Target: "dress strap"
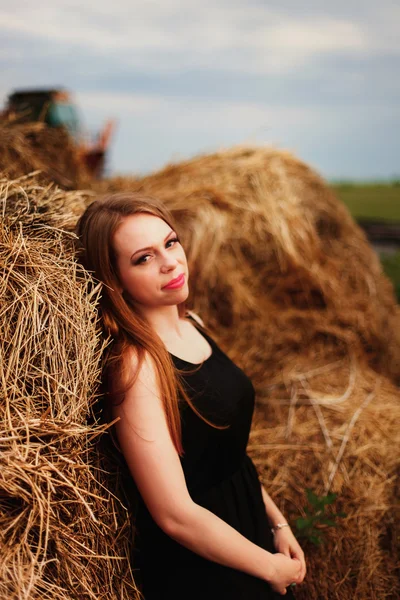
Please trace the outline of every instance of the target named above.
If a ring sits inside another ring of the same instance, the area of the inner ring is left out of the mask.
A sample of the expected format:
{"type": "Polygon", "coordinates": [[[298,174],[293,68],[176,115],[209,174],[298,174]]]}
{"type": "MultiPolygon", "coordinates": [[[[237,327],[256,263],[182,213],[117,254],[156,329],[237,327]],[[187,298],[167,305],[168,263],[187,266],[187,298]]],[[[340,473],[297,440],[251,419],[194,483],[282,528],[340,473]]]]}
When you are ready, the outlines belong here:
{"type": "Polygon", "coordinates": [[[195,313],[191,311],[186,311],[187,316],[192,320],[194,325],[196,329],[200,330],[201,335],[207,340],[213,349],[213,355],[215,355],[215,349],[220,352],[220,349],[216,342],[207,331],[207,328],[202,319],[195,313]]]}
{"type": "Polygon", "coordinates": [[[188,317],[197,322],[201,327],[205,328],[205,325],[203,321],[197,314],[192,311],[187,310],[186,312],[188,317]]]}

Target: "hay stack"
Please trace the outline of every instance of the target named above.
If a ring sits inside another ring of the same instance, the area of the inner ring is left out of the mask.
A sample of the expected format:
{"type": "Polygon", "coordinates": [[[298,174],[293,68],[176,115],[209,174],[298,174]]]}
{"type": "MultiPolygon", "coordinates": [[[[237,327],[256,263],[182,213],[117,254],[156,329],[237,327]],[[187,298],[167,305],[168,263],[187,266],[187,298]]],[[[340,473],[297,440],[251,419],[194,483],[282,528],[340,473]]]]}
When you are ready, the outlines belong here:
{"type": "MultiPolygon", "coordinates": [[[[254,322],[262,329],[266,347],[262,349],[275,360],[266,374],[269,379],[283,365],[290,349],[303,348],[315,344],[323,347],[332,344],[340,355],[346,355],[349,349],[368,361],[374,369],[400,383],[400,314],[391,281],[384,275],[378,256],[371,247],[364,232],[354,221],[346,208],[316,173],[289,153],[272,150],[239,148],[170,166],[145,178],[117,178],[100,182],[95,189],[100,192],[123,190],[141,190],[164,199],[183,226],[183,237],[191,267],[191,292],[196,308],[229,337],[231,331],[246,330],[254,322]]],[[[248,345],[242,336],[236,336],[234,345],[239,357],[248,345]]]]}
{"type": "Polygon", "coordinates": [[[90,178],[68,133],[63,128],[52,128],[41,122],[24,124],[17,124],[2,122],[0,126],[0,173],[10,179],[15,179],[35,171],[40,171],[40,179],[42,183],[54,182],[66,189],[76,189],[89,184],[90,178]]]}
{"type": "Polygon", "coordinates": [[[266,488],[290,520],[304,513],[305,487],[311,487],[319,496],[331,492],[339,493],[333,512],[344,511],[348,516],[326,532],[327,544],[320,550],[305,542],[309,568],[306,584],[295,591],[299,599],[379,600],[396,597],[399,558],[398,501],[399,437],[400,329],[400,314],[391,282],[383,275],[379,259],[345,207],[339,203],[320,177],[288,153],[262,149],[236,149],[171,166],[142,179],[117,178],[100,184],[98,191],[141,190],[163,198],[182,226],[183,241],[189,259],[192,306],[208,322],[225,350],[252,378],[257,390],[257,407],[248,451],[257,464],[266,488]]]}
{"type": "MultiPolygon", "coordinates": [[[[141,180],[118,179],[102,183],[102,189],[140,189],[164,198],[182,225],[183,240],[189,258],[192,305],[211,326],[223,347],[250,374],[257,389],[257,406],[249,448],[266,488],[290,520],[303,513],[306,486],[318,493],[338,492],[334,511],[344,510],[348,516],[326,532],[327,544],[321,550],[305,544],[308,566],[307,581],[295,591],[299,599],[379,600],[396,596],[399,535],[395,512],[398,459],[399,381],[399,317],[391,283],[383,276],[378,259],[345,208],[334,197],[319,177],[289,154],[267,150],[239,149],[175,165],[141,180]]],[[[3,306],[0,313],[2,396],[1,472],[8,475],[1,479],[1,597],[14,598],[135,598],[135,587],[129,567],[130,516],[111,493],[119,483],[98,468],[104,464],[96,441],[106,438],[98,421],[86,422],[87,413],[92,411],[98,378],[101,348],[96,327],[97,291],[75,265],[67,233],[88,201],[88,195],[44,188],[28,179],[3,187],[2,195],[8,214],[1,231],[1,260],[6,267],[2,283],[3,306]]]]}
{"type": "Polygon", "coordinates": [[[99,377],[103,345],[98,334],[96,305],[100,291],[74,261],[71,235],[62,230],[71,228],[85,205],[87,193],[66,193],[51,186],[43,189],[35,180],[27,178],[17,182],[0,181],[2,220],[0,227],[0,261],[2,265],[0,324],[0,371],[1,381],[0,404],[0,597],[9,600],[71,600],[138,598],[128,559],[131,532],[128,513],[110,491],[112,477],[103,472],[105,462],[99,455],[96,440],[106,428],[92,414],[99,377]]]}

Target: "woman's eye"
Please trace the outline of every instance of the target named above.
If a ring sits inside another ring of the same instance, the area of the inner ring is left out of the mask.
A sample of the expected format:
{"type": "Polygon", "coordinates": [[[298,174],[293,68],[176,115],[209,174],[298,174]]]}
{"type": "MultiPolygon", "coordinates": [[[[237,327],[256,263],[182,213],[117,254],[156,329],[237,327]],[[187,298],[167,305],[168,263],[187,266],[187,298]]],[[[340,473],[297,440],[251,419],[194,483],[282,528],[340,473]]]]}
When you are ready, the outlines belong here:
{"type": "Polygon", "coordinates": [[[180,241],[179,238],[176,237],[171,239],[167,242],[167,245],[172,242],[174,242],[175,243],[180,241]]]}
{"type": "MultiPolygon", "coordinates": [[[[144,264],[148,262],[148,260],[144,260],[152,255],[147,254],[142,256],[136,261],[135,265],[142,264],[144,264]]],[[[178,242],[179,243],[180,241],[178,237],[176,237],[171,239],[166,242],[166,248],[172,241],[174,244],[178,242]]]]}
{"type": "Polygon", "coordinates": [[[143,260],[146,258],[150,256],[150,255],[146,254],[148,255],[144,255],[139,258],[135,264],[140,264],[148,262],[149,261],[143,260]]]}

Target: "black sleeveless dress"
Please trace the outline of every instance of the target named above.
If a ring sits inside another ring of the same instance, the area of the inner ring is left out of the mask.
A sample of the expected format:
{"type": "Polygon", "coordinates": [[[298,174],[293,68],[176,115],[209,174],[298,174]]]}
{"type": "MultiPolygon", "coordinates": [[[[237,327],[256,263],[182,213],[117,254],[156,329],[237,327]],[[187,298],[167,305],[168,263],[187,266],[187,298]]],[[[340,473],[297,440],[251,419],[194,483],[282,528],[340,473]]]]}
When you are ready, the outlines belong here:
{"type": "MultiPolygon", "coordinates": [[[[260,482],[255,466],[246,451],[254,407],[255,393],[252,383],[242,370],[234,364],[209,335],[200,330],[211,346],[212,352],[195,373],[184,375],[184,385],[197,409],[211,422],[220,425],[231,424],[230,428],[222,430],[211,427],[196,415],[187,403],[181,402],[182,440],[185,453],[181,461],[188,489],[193,501],[214,513],[251,541],[272,553],[276,552],[263,501],[260,482]]],[[[204,558],[170,538],[153,520],[140,494],[135,521],[136,531],[133,568],[139,569],[136,576],[146,600],[276,600],[283,597],[274,591],[266,581],[241,571],[224,566],[204,558]]],[[[189,371],[199,366],[170,354],[178,369],[189,371]]],[[[288,586],[285,600],[294,599],[292,588],[288,586]]]]}

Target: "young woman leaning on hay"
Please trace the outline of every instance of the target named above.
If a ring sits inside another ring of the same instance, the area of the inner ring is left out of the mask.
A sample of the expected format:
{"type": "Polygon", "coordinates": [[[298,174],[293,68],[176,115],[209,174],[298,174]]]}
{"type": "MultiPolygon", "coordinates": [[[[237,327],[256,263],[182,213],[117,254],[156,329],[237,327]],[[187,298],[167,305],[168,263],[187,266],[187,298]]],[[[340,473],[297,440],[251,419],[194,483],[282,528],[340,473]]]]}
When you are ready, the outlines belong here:
{"type": "Polygon", "coordinates": [[[294,598],[290,585],[303,582],[306,571],[304,554],[284,517],[260,483],[256,469],[246,451],[256,396],[251,381],[224,353],[209,334],[200,317],[186,310],[185,303],[189,293],[187,260],[170,213],[159,200],[139,194],[119,193],[95,200],[80,218],[77,227],[82,262],[104,284],[100,308],[105,332],[113,338],[104,374],[112,418],[120,417],[115,426],[119,445],[139,493],[139,503],[135,521],[135,547],[144,599],[228,599],[265,600],[285,595],[294,598]]]}

